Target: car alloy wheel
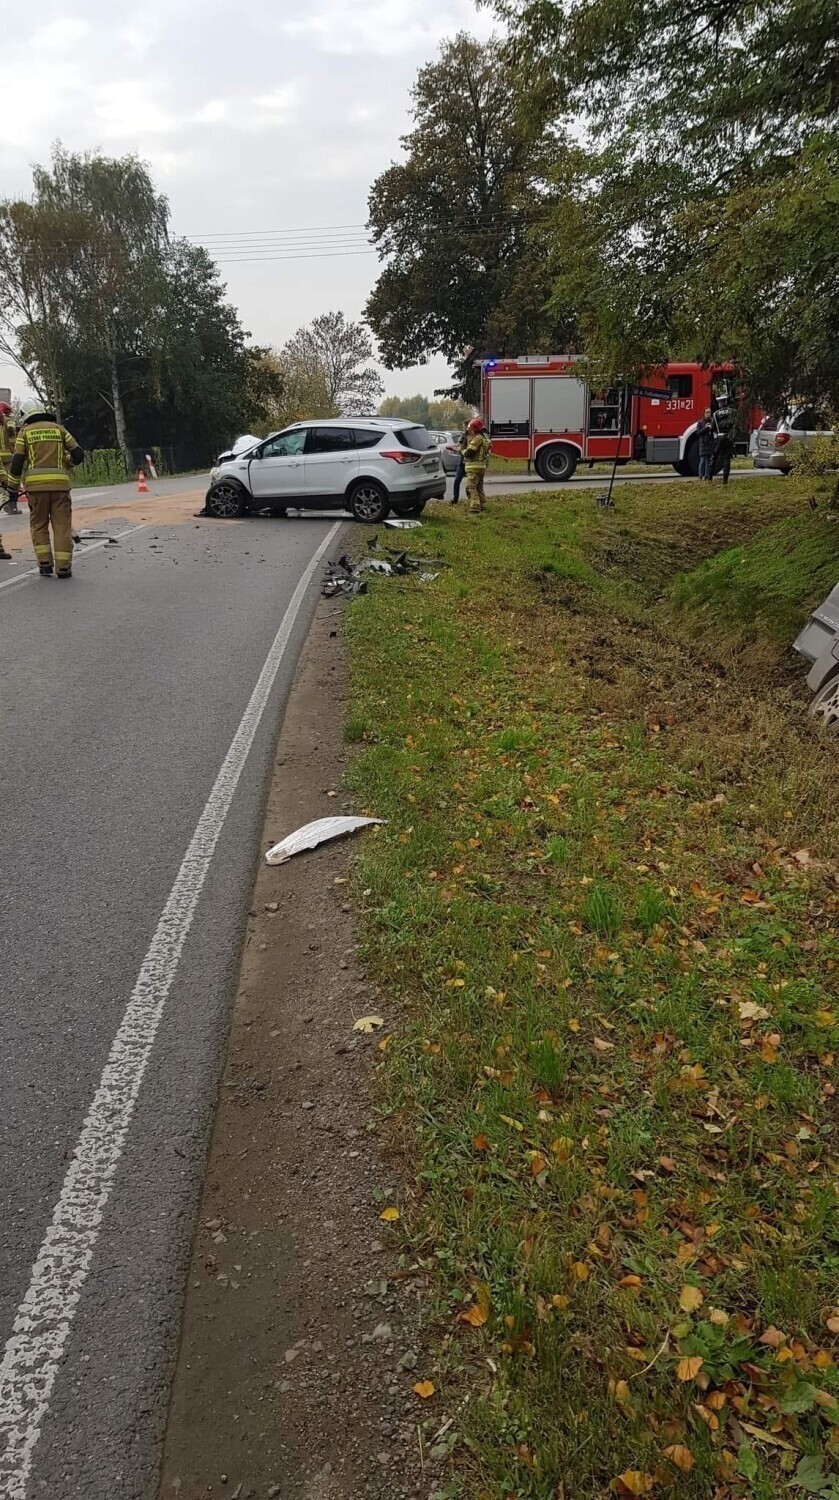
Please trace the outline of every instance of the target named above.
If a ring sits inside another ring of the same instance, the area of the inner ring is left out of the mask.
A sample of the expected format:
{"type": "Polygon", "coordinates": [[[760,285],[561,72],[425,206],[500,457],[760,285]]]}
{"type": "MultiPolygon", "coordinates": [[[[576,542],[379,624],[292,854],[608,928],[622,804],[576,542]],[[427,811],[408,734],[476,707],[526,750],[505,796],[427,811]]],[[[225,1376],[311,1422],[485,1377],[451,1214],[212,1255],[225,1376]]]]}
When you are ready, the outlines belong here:
{"type": "Polygon", "coordinates": [[[213,516],[220,519],[231,518],[237,518],[241,512],[241,493],[238,487],[232,484],[222,484],[215,485],[209,497],[208,508],[213,516]]]}
{"type": "Polygon", "coordinates": [[[378,524],[387,513],[389,506],[388,501],[379,487],[375,485],[361,483],[353,491],[351,503],[353,513],[358,521],[378,524]]]}
{"type": "Polygon", "coordinates": [[[826,732],[831,735],[839,735],[839,674],[823,686],[813,699],[809,710],[810,716],[819,721],[826,732]]]}

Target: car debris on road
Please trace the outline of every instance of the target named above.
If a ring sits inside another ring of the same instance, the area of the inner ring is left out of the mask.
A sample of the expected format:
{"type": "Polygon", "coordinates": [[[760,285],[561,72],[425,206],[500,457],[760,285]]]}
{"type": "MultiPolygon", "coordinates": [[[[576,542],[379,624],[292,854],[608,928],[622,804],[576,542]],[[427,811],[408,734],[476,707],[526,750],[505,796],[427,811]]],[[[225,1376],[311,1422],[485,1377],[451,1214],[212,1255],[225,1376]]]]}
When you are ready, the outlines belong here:
{"type": "Polygon", "coordinates": [[[371,825],[383,825],[387,820],[366,816],[350,816],[325,817],[308,823],[287,836],[267,851],[265,858],[268,865],[281,865],[297,854],[314,848],[324,842],[342,837],[371,825]]]}

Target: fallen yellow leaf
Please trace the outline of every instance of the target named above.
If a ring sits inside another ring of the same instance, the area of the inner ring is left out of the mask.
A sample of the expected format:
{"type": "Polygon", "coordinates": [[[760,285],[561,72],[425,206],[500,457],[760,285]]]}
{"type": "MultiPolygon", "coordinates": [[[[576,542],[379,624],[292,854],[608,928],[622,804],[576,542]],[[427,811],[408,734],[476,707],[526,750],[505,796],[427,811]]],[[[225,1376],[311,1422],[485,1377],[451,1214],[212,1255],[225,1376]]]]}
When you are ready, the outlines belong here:
{"type": "Polygon", "coordinates": [[[380,1218],[384,1223],[394,1223],[400,1220],[400,1211],[395,1207],[388,1207],[381,1213],[380,1218]]]}
{"type": "Polygon", "coordinates": [[[358,1019],[353,1026],[353,1031],[369,1034],[384,1025],[384,1021],[382,1017],[375,1015],[370,1015],[358,1019]]]}
{"type": "Polygon", "coordinates": [[[483,1282],[474,1283],[475,1304],[459,1315],[459,1321],[466,1323],[475,1328],[483,1326],[488,1320],[491,1305],[489,1287],[483,1282]]]}
{"type": "Polygon", "coordinates": [[[704,1301],[704,1294],[698,1287],[688,1284],[683,1286],[679,1299],[679,1305],[682,1310],[689,1313],[698,1311],[704,1301]]]}
{"type": "Polygon", "coordinates": [[[695,1460],[691,1452],[685,1445],[675,1444],[664,1448],[664,1454],[677,1468],[686,1473],[694,1467],[695,1460]]]}
{"type": "Polygon", "coordinates": [[[704,1365],[704,1359],[700,1356],[693,1356],[683,1358],[678,1362],[676,1371],[678,1379],[683,1382],[687,1382],[693,1380],[704,1365]]]}
{"type": "Polygon", "coordinates": [[[424,1400],[428,1399],[435,1394],[436,1388],[433,1382],[429,1380],[424,1380],[413,1385],[412,1389],[415,1394],[424,1400]]]}
{"type": "Polygon", "coordinates": [[[713,1308],[709,1314],[709,1322],[715,1326],[723,1327],[726,1326],[730,1319],[730,1315],[721,1309],[713,1308]]]}
{"type": "Polygon", "coordinates": [[[476,1304],[459,1315],[459,1321],[466,1323],[475,1328],[483,1326],[486,1323],[488,1316],[487,1312],[476,1304]]]}
{"type": "Polygon", "coordinates": [[[595,1049],[601,1052],[606,1052],[614,1049],[614,1044],[606,1041],[598,1037],[594,1037],[594,1045],[595,1049]]]}
{"type": "Polygon", "coordinates": [[[641,1496],[652,1493],[654,1485],[654,1476],[641,1471],[627,1470],[612,1481],[612,1489],[619,1495],[641,1496]]]}
{"type": "Polygon", "coordinates": [[[578,1261],[572,1264],[572,1273],[576,1280],[584,1281],[588,1279],[589,1273],[589,1269],[586,1263],[582,1261],[578,1261]]]}

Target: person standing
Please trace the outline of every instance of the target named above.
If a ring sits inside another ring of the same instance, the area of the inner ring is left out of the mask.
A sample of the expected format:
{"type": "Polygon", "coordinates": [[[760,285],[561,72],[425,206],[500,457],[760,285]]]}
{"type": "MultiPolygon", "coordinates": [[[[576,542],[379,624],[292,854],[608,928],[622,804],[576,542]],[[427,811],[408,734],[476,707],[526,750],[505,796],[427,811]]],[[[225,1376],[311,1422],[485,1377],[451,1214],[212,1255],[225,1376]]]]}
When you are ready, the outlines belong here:
{"type": "Polygon", "coordinates": [[[72,576],[73,539],[69,468],[82,462],[84,455],[82,448],[52,414],[42,411],[34,401],[16,436],[9,474],[9,492],[16,497],[24,476],[30,511],[30,533],[40,573],[44,578],[52,575],[54,558],[56,577],[66,579],[72,576]]]}
{"type": "Polygon", "coordinates": [[[698,471],[698,476],[700,480],[712,481],[715,443],[715,434],[712,419],[712,413],[710,408],[706,408],[703,417],[697,425],[699,466],[698,471]]]}
{"type": "Polygon", "coordinates": [[[0,403],[0,484],[7,492],[7,498],[3,505],[10,514],[19,514],[19,509],[16,497],[10,496],[8,492],[8,477],[16,434],[16,428],[12,412],[12,407],[5,401],[0,403]]]}
{"type": "Polygon", "coordinates": [[[455,473],[452,503],[455,504],[459,503],[460,493],[461,486],[465,477],[465,472],[464,451],[469,439],[469,432],[467,426],[462,432],[458,443],[459,453],[458,467],[455,473]]]}
{"type": "Polygon", "coordinates": [[[466,481],[467,495],[470,513],[479,514],[483,511],[485,502],[484,479],[491,450],[491,444],[485,432],[485,425],[481,417],[475,417],[467,424],[468,440],[463,452],[466,481]]]}
{"type": "Polygon", "coordinates": [[[734,448],[735,413],[727,401],[721,401],[714,416],[714,423],[716,435],[713,463],[713,473],[721,473],[724,486],[728,484],[734,448]]]}

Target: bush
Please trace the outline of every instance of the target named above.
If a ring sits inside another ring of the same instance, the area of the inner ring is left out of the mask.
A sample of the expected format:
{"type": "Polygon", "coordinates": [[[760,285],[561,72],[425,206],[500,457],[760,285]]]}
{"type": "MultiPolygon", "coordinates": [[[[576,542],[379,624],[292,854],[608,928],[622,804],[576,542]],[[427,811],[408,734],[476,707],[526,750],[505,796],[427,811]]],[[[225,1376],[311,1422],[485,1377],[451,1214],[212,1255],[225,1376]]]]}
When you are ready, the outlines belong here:
{"type": "Polygon", "coordinates": [[[72,478],[74,488],[123,483],[130,477],[127,473],[119,449],[101,449],[88,452],[82,464],[74,470],[72,478]]]}

